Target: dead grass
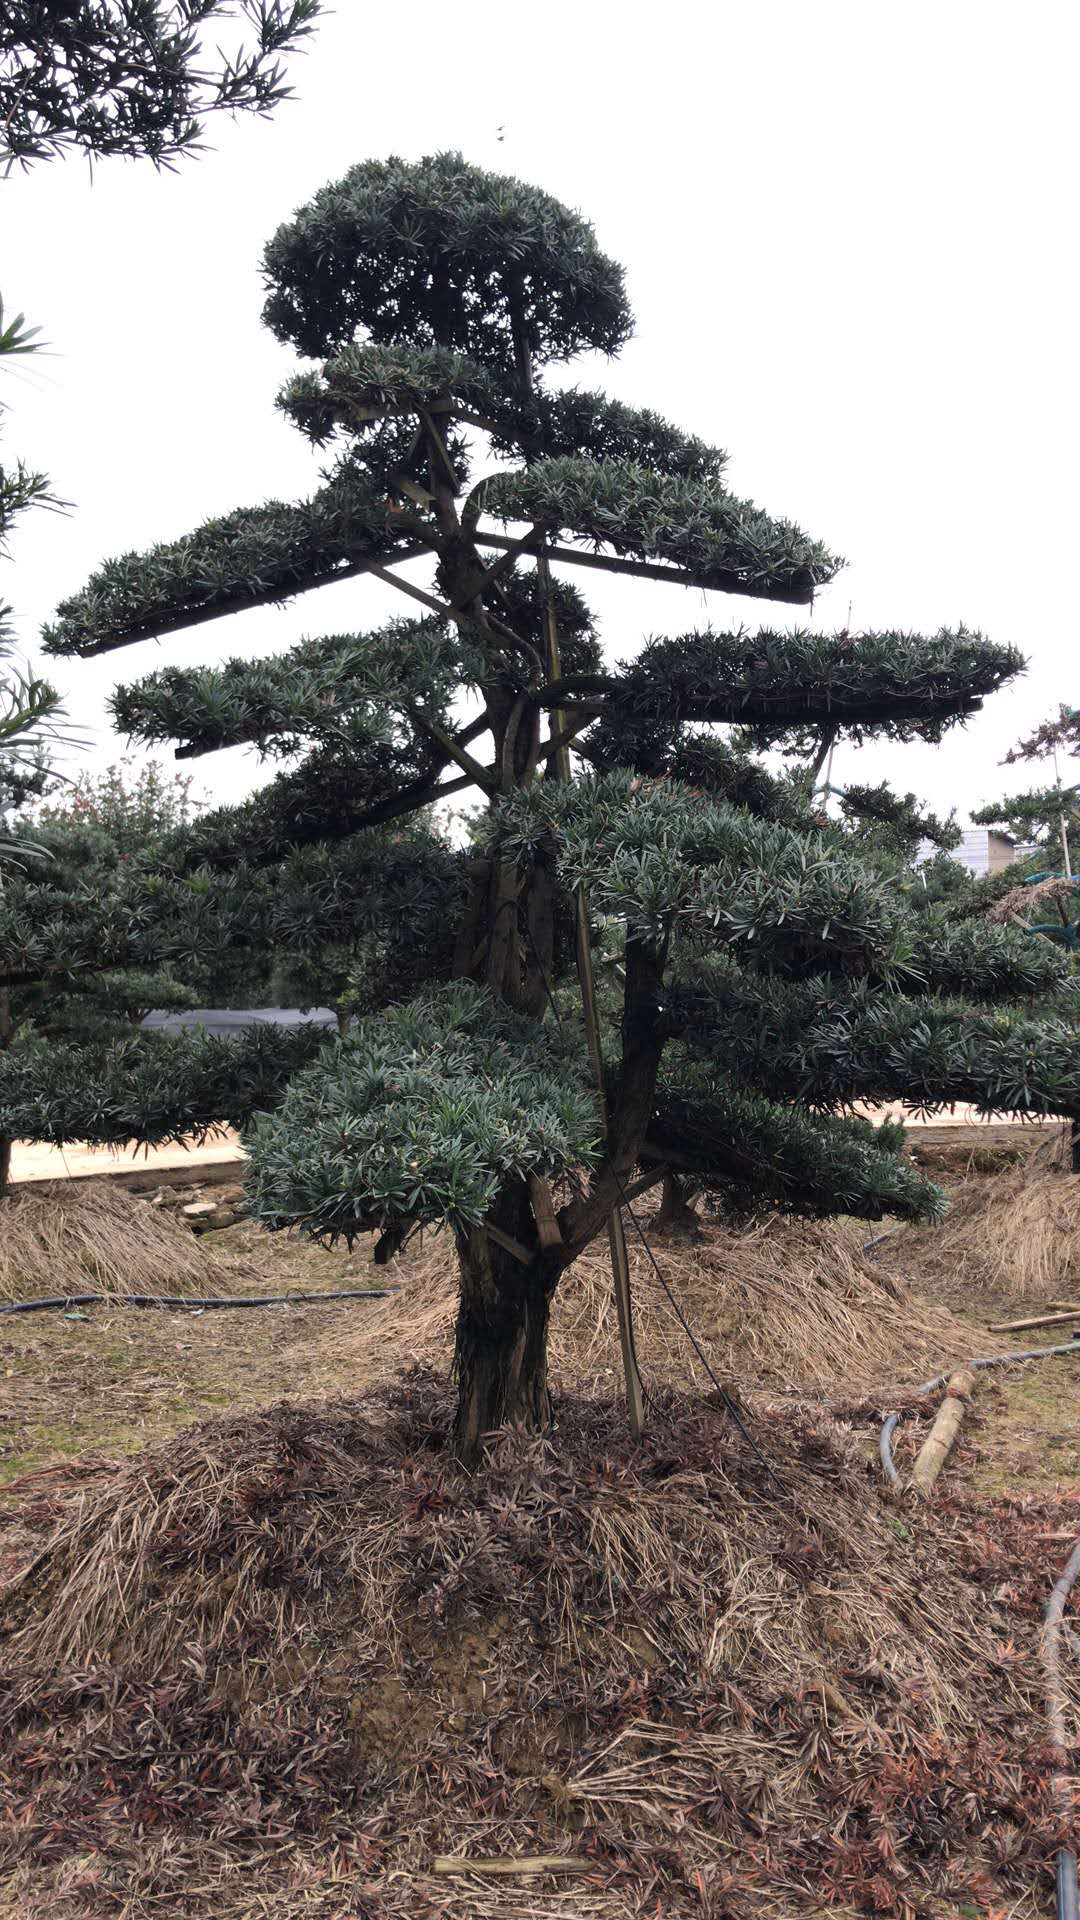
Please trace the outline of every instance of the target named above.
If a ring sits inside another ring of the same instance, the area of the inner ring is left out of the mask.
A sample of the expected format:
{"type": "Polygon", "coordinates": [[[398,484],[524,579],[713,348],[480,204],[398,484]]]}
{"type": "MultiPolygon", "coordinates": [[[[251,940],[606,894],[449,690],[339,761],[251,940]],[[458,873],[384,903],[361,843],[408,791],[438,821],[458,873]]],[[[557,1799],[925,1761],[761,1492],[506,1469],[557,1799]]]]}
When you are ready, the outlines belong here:
{"type": "Polygon", "coordinates": [[[93,1291],[120,1293],[213,1294],[232,1289],[247,1270],[239,1259],[195,1240],[189,1228],[164,1208],[159,1209],[105,1180],[89,1182],[59,1181],[24,1194],[16,1190],[0,1204],[0,1301],[93,1291]]]}
{"type": "MultiPolygon", "coordinates": [[[[1055,1823],[1048,1785],[1036,1627],[1080,1493],[999,1478],[989,1501],[978,1451],[994,1443],[1003,1379],[979,1394],[968,1437],[930,1513],[885,1493],[860,1450],[878,1400],[995,1341],[904,1284],[919,1277],[906,1231],[868,1260],[851,1228],[776,1222],[751,1232],[656,1243],[659,1262],[719,1369],[748,1395],[765,1469],[717,1411],[635,1237],[630,1237],[640,1358],[655,1405],[643,1450],[626,1443],[607,1260],[599,1249],[578,1262],[557,1294],[551,1344],[558,1427],[549,1443],[506,1436],[474,1478],[462,1478],[444,1449],[456,1277],[451,1243],[435,1236],[388,1275],[404,1291],[388,1302],[204,1316],[128,1314],[137,1357],[121,1353],[122,1313],[98,1308],[86,1324],[0,1322],[0,1376],[13,1329],[41,1346],[18,1380],[30,1406],[35,1380],[69,1382],[74,1403],[139,1394],[139,1438],[198,1419],[135,1458],[91,1458],[31,1472],[23,1576],[7,1594],[0,1694],[0,1915],[20,1920],[639,1920],[930,1920],[998,1911],[1026,1920],[1051,1909],[1055,1823]],[[437,1878],[433,1857],[555,1854],[584,1859],[588,1871],[565,1879],[437,1878]],[[839,1401],[866,1429],[853,1434],[834,1418],[839,1401]],[[284,1389],[319,1403],[267,1406],[284,1389]]],[[[242,1226],[223,1239],[266,1289],[367,1283],[365,1266],[242,1226]]],[[[1037,1448],[1046,1368],[1017,1380],[1016,1445],[1037,1448]]],[[[929,1287],[968,1305],[947,1264],[933,1265],[929,1287]]]]}
{"type": "Polygon", "coordinates": [[[939,1227],[906,1228],[891,1237],[881,1248],[882,1263],[893,1272],[917,1279],[917,1284],[953,1305],[983,1293],[1004,1300],[1028,1301],[1078,1297],[1080,1286],[1080,1176],[1036,1165],[988,1177],[971,1178],[952,1190],[950,1211],[939,1227]]]}
{"type": "Polygon", "coordinates": [[[1045,1775],[1034,1626],[993,1597],[996,1574],[952,1516],[914,1518],[880,1495],[839,1427],[758,1404],[765,1469],[715,1413],[670,1394],[643,1450],[630,1447],[617,1404],[567,1398],[553,1443],[505,1437],[480,1473],[465,1479],[439,1444],[450,1412],[445,1387],[420,1371],[361,1399],[204,1423],[124,1468],[83,1502],[9,1601],[2,1718],[12,1814],[0,1855],[26,1920],[311,1915],[369,1920],[510,1920],[513,1915],[679,1920],[821,1913],[928,1915],[1045,1890],[1055,1827],[1045,1775]],[[569,1852],[589,1863],[585,1877],[553,1886],[435,1878],[433,1857],[569,1852]]]}
{"type": "MultiPolygon", "coordinates": [[[[715,1371],[738,1384],[862,1396],[917,1381],[971,1351],[971,1332],[945,1308],[916,1297],[904,1283],[863,1254],[860,1243],[844,1227],[777,1220],[744,1233],[706,1227],[698,1240],[655,1241],[655,1252],[665,1278],[706,1349],[715,1371]]],[[[454,1250],[448,1237],[434,1236],[395,1272],[403,1293],[343,1322],[331,1352],[324,1349],[303,1369],[298,1391],[337,1391],[345,1380],[368,1382],[408,1363],[445,1367],[452,1350],[458,1286],[454,1250]]],[[[585,1253],[562,1279],[553,1305],[550,1351],[552,1380],[577,1392],[603,1395],[618,1391],[621,1366],[608,1256],[600,1243],[585,1253]]],[[[637,1351],[647,1384],[710,1388],[633,1229],[628,1226],[637,1351]]]]}

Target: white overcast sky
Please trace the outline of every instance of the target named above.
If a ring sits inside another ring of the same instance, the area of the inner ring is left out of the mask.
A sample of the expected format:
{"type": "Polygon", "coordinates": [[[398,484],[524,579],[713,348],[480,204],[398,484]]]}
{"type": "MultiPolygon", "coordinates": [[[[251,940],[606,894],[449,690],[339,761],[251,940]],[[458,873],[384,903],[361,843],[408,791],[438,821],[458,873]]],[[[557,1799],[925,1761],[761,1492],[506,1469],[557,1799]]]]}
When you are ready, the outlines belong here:
{"type": "MultiPolygon", "coordinates": [[[[811,615],[825,629],[895,627],[928,632],[963,621],[1024,649],[1030,673],[939,747],[838,749],[835,778],[885,778],[961,815],[1027,774],[997,767],[1004,749],[1062,698],[1075,704],[1078,414],[1076,257],[1079,12],[1071,0],[853,0],[682,0],[639,8],[582,0],[572,10],[339,0],[291,71],[299,97],[269,120],[210,123],[211,150],[170,176],[145,163],[58,161],[0,185],[0,292],[46,332],[53,353],[5,380],[5,450],[48,470],[73,515],[25,515],[0,582],[28,651],[52,610],[104,557],[181,534],[211,514],[311,489],[320,460],[272,408],[276,390],[295,363],[261,325],[260,249],[282,219],[358,159],[460,148],[471,162],[524,176],[583,211],[625,267],[638,330],[618,363],[581,363],[580,376],[728,448],[731,487],[820,537],[850,562],[811,615]]],[[[162,664],[271,652],[309,632],[363,630],[406,603],[363,579],[95,659],[50,664],[98,765],[120,753],[105,710],[110,687],[162,664]]],[[[645,633],[800,623],[801,610],[576,574],[600,614],[612,658],[633,654],[645,633]]],[[[267,773],[249,753],[195,763],[204,792],[236,798],[267,773]]]]}

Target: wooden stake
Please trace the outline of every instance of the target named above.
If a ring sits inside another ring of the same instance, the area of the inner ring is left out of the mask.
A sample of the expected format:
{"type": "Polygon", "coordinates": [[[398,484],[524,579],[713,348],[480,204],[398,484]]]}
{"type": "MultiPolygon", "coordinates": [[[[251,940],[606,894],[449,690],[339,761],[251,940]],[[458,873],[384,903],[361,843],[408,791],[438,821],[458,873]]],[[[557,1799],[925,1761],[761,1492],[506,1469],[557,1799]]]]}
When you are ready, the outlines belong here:
{"type": "Polygon", "coordinates": [[[529,1176],[530,1199],[541,1247],[548,1251],[563,1245],[548,1182],[534,1174],[529,1176]]]}
{"type": "Polygon", "coordinates": [[[947,1385],[946,1394],[929,1434],[916,1460],[912,1475],[912,1485],[925,1497],[929,1496],[956,1437],[975,1386],[975,1374],[970,1368],[962,1367],[951,1376],[947,1385]]]}
{"type": "Polygon", "coordinates": [[[522,1874],[580,1874],[595,1870],[597,1863],[566,1856],[538,1855],[516,1858],[469,1858],[462,1856],[437,1856],[432,1863],[432,1871],[437,1875],[465,1875],[472,1874],[502,1876],[522,1874]]]}
{"type": "Polygon", "coordinates": [[[1080,1318],[1080,1307],[1074,1307],[1069,1310],[1023,1319],[1008,1323],[996,1323],[989,1326],[988,1330],[992,1332],[1004,1332],[1021,1331],[1066,1323],[1080,1318]]]}
{"type": "MultiPolygon", "coordinates": [[[[636,1440],[644,1431],[644,1398],[634,1343],[632,1298],[628,1253],[620,1204],[616,1204],[608,1219],[608,1237],[631,1434],[636,1440]]],[[[602,1138],[607,1138],[608,1121],[603,1081],[603,1063],[590,936],[588,900],[584,887],[578,889],[575,899],[576,955],[587,1043],[596,1084],[602,1138]]],[[[537,570],[542,593],[546,599],[546,650],[548,675],[553,681],[561,678],[561,662],[556,618],[551,593],[550,572],[546,552],[537,555],[537,570]]],[[[570,779],[569,749],[561,739],[555,759],[560,781],[570,779]]],[[[552,729],[557,738],[562,733],[563,715],[558,708],[552,712],[552,729]]]]}

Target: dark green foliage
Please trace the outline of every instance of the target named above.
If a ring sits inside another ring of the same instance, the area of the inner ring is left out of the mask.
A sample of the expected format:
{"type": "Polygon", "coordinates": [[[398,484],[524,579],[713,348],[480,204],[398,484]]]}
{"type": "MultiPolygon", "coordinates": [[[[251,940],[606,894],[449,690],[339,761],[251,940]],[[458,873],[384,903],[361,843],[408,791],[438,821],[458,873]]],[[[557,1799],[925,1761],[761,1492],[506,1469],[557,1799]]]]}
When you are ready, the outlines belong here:
{"type": "Polygon", "coordinates": [[[963,834],[952,813],[944,820],[920,805],[912,792],[902,796],[895,793],[884,782],[877,785],[851,785],[839,796],[841,813],[850,830],[851,841],[857,847],[862,841],[868,845],[879,844],[909,858],[913,857],[927,840],[939,850],[948,851],[960,843],[963,834]]]}
{"type": "Polygon", "coordinates": [[[42,824],[18,828],[13,845],[42,848],[47,858],[21,861],[16,871],[7,873],[0,897],[0,991],[36,993],[72,992],[79,983],[120,967],[153,968],[164,966],[191,974],[212,966],[226,952],[263,938],[265,886],[238,870],[211,882],[205,873],[181,877],[156,872],[152,866],[127,857],[100,827],[42,824]]]}
{"type": "Polygon", "coordinates": [[[308,1025],[288,1029],[263,1023],[231,1036],[212,1035],[197,1027],[177,1034],[148,1032],[101,1044],[73,1044],[40,1037],[0,1055],[0,1135],[41,1140],[57,1145],[80,1141],[119,1145],[135,1140],[150,1147],[179,1142],[214,1131],[223,1124],[242,1127],[256,1114],[276,1104],[294,1075],[332,1043],[325,1028],[308,1025]]]}
{"type": "Polygon", "coordinates": [[[0,87],[2,147],[11,162],[25,165],[76,150],[96,159],[107,156],[148,157],[160,166],[201,147],[202,118],[216,111],[268,113],[292,92],[284,83],[280,55],[294,51],[310,31],[321,6],[316,0],[181,0],[159,5],[153,0],[74,0],[61,6],[46,0],[7,0],[0,26],[0,87]],[[239,19],[253,35],[253,43],[230,58],[215,46],[204,50],[199,28],[216,30],[239,19]]]}
{"type": "MultiPolygon", "coordinates": [[[[6,609],[0,608],[0,820],[45,792],[49,783],[47,750],[56,730],[56,721],[61,709],[60,697],[53,686],[42,677],[14,662],[4,637],[3,618],[6,609]]],[[[0,856],[10,856],[13,850],[4,831],[0,830],[0,856]]]]}
{"type": "Polygon", "coordinates": [[[957,719],[971,713],[1024,666],[1017,650],[997,645],[962,627],[927,638],[898,632],[865,633],[857,638],[812,630],[717,633],[706,631],[648,643],[633,663],[623,667],[614,694],[615,712],[625,709],[640,723],[660,727],[688,719],[729,723],[750,729],[761,746],[810,721],[839,728],[856,742],[871,733],[902,741],[916,738],[936,742],[957,719]]]}
{"type": "MultiPolygon", "coordinates": [[[[0,818],[47,790],[48,749],[57,732],[57,718],[61,710],[59,695],[47,680],[12,661],[11,607],[0,603],[0,818]]],[[[6,557],[12,524],[19,513],[34,505],[60,506],[45,475],[33,471],[20,459],[13,467],[0,465],[0,557],[6,557]]],[[[37,327],[27,327],[22,313],[6,319],[0,298],[0,362],[39,351],[42,344],[37,327]]],[[[4,833],[0,830],[0,860],[10,856],[11,851],[4,833]]]]}
{"type": "Polygon", "coordinates": [[[308,371],[295,376],[278,395],[277,405],[317,446],[326,444],[340,427],[360,436],[377,428],[386,410],[415,414],[418,406],[441,411],[451,400],[459,410],[487,415],[509,404],[509,391],[482,366],[465,355],[434,346],[388,346],[369,340],[348,344],[317,373],[308,371]]]}
{"type": "Polygon", "coordinates": [[[731,946],[751,963],[800,972],[828,965],[860,971],[887,966],[899,914],[889,889],[859,865],[821,842],[702,798],[678,783],[613,774],[561,788],[548,786],[518,793],[492,810],[485,829],[487,844],[523,864],[553,843],[558,873],[568,887],[587,886],[595,912],[622,920],[629,940],[731,946]]]}
{"type": "Polygon", "coordinates": [[[459,1228],[482,1222],[502,1186],[533,1172],[552,1177],[586,1166],[596,1157],[600,1125],[580,1038],[563,1042],[510,1012],[467,982],[419,995],[407,1006],[362,1022],[343,1044],[329,1076],[319,1063],[292,1083],[280,1111],[256,1121],[251,1130],[253,1205],[270,1226],[298,1223],[312,1239],[346,1238],[405,1220],[412,1226],[449,1221],[459,1228]]]}
{"type": "Polygon", "coordinates": [[[589,349],[615,354],[630,334],[632,323],[620,267],[598,250],[591,226],[547,194],[525,183],[470,167],[457,153],[443,153],[412,164],[396,158],[364,162],[323,190],[278,231],[265,250],[264,265],[269,294],[264,313],[272,332],[310,358],[320,358],[350,343],[361,329],[374,343],[447,348],[477,358],[499,378],[515,374],[513,322],[519,316],[536,363],[564,360],[589,349]]]}
{"type": "Polygon", "coordinates": [[[274,951],[306,962],[313,980],[324,967],[323,952],[328,947],[355,984],[351,1004],[373,1009],[402,999],[422,985],[445,979],[451,971],[455,936],[466,896],[465,860],[460,852],[419,824],[406,831],[369,832],[326,847],[296,853],[265,873],[274,951]]]}
{"type": "Polygon", "coordinates": [[[719,969],[704,981],[672,989],[668,1017],[673,1030],[707,1043],[709,1057],[738,1083],[753,1085],[775,1100],[797,1099],[824,1110],[863,1101],[899,1103],[915,1114],[963,1102],[985,1113],[1001,1111],[1031,1116],[1080,1113],[1080,1057],[1072,1021],[1017,1013],[977,1013],[955,1002],[875,992],[864,983],[842,984],[824,979],[796,983],[761,979],[719,969]]]}
{"type": "MultiPolygon", "coordinates": [[[[559,633],[562,668],[565,674],[598,672],[602,664],[602,647],[587,604],[573,583],[553,578],[546,592],[541,589],[535,569],[528,567],[503,574],[484,596],[491,609],[543,657],[547,601],[549,594],[559,633]]],[[[514,670],[508,662],[504,672],[509,678],[514,670]]]]}
{"type": "Polygon", "coordinates": [[[826,1218],[842,1211],[867,1220],[889,1213],[910,1220],[935,1220],[945,1211],[943,1192],[897,1156],[896,1129],[876,1129],[865,1121],[810,1114],[743,1090],[713,1064],[686,1059],[677,1076],[658,1083],[655,1114],[649,1129],[648,1146],[658,1160],[671,1159],[695,1186],[722,1190],[724,1206],[752,1213],[769,1210],[826,1218]]]}
{"type": "Polygon", "coordinates": [[[650,410],[633,409],[602,394],[575,389],[556,393],[524,391],[516,384],[505,385],[465,355],[434,348],[388,348],[368,342],[348,346],[320,372],[297,375],[280,394],[278,405],[318,446],[327,443],[341,427],[354,435],[375,429],[382,409],[414,411],[419,405],[437,413],[452,405],[459,415],[485,425],[497,453],[531,462],[541,458],[585,456],[596,461],[627,459],[661,473],[706,479],[718,479],[727,458],[722,452],[679,430],[650,410]]]}
{"type": "Polygon", "coordinates": [[[400,713],[416,703],[442,721],[457,689],[478,679],[483,664],[457,631],[441,621],[397,621],[370,635],[336,635],[309,641],[264,662],[232,658],[219,667],[190,671],[168,668],[115,692],[110,703],[118,729],[148,743],[177,740],[187,757],[246,742],[285,756],[294,753],[304,741],[352,752],[400,737],[400,713]]]}
{"type": "Polygon", "coordinates": [[[680,727],[673,737],[668,731],[635,725],[634,720],[615,713],[586,734],[580,748],[584,758],[601,772],[621,767],[656,778],[667,778],[711,799],[780,825],[810,830],[823,825],[824,817],[813,812],[808,781],[800,776],[777,776],[770,772],[758,757],[736,748],[716,734],[680,727]]]}
{"type": "Polygon", "coordinates": [[[478,497],[483,510],[498,519],[537,522],[554,535],[567,534],[625,557],[669,562],[691,574],[699,584],[756,595],[771,597],[784,587],[810,594],[833,577],[842,563],[793,524],[773,520],[752,504],[730,495],[720,481],[657,472],[626,459],[594,460],[571,456],[539,460],[519,472],[495,475],[482,483],[478,497]]]}
{"type": "Polygon", "coordinates": [[[914,978],[941,993],[991,1003],[1012,1000],[1037,1000],[1054,993],[1066,982],[1069,972],[1060,957],[1041,949],[1015,927],[988,925],[984,922],[952,919],[947,913],[929,913],[921,919],[910,948],[909,969],[914,978]]]}
{"type": "MultiPolygon", "coordinates": [[[[0,466],[0,554],[6,553],[12,522],[18,514],[34,504],[59,505],[50,491],[48,477],[29,468],[19,459],[13,468],[0,466]]],[[[5,318],[4,303],[0,297],[0,362],[40,351],[43,344],[38,327],[27,327],[24,314],[18,313],[12,318],[5,318]]],[[[3,633],[3,616],[9,609],[0,609],[0,633],[3,633]]],[[[4,29],[0,28],[0,49],[4,29]]]]}
{"type": "Polygon", "coordinates": [[[1017,841],[1035,843],[1045,858],[1061,862],[1061,819],[1064,814],[1066,829],[1070,836],[1080,836],[1080,794],[1077,789],[1049,786],[1005,796],[974,811],[971,816],[974,823],[1003,829],[1017,841]]]}
{"type": "Polygon", "coordinates": [[[401,532],[387,525],[386,508],[366,484],[344,471],[306,502],[293,505],[275,501],[210,520],[184,539],[156,546],[144,555],[130,553],[105,563],[83,591],[58,606],[58,620],[44,630],[44,651],[60,655],[95,655],[149,634],[185,625],[222,607],[261,603],[333,578],[347,563],[389,559],[404,544],[401,532]]]}

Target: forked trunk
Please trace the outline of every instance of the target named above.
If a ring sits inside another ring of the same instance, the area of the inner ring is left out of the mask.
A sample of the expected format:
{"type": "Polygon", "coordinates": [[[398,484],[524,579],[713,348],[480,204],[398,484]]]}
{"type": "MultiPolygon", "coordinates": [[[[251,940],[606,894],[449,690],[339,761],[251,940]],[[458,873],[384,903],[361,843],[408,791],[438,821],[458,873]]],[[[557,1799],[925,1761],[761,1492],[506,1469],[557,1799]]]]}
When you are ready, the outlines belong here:
{"type": "Polygon", "coordinates": [[[526,1266],[481,1231],[474,1231],[460,1247],[460,1293],[455,1362],[458,1390],[454,1437],[455,1451],[468,1464],[478,1458],[486,1435],[510,1423],[532,1432],[547,1430],[551,1415],[547,1378],[547,1342],[550,1302],[558,1272],[539,1253],[526,1266]]]}

